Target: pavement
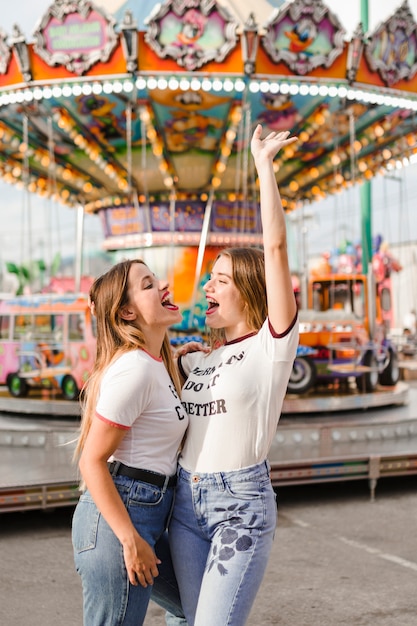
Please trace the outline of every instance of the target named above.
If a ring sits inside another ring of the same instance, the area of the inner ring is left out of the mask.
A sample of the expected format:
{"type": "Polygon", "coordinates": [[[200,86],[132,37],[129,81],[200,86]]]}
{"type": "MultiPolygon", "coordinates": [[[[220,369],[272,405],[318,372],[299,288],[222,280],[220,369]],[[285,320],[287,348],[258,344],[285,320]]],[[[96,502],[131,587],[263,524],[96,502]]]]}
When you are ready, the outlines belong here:
{"type": "MultiPolygon", "coordinates": [[[[279,520],[273,550],[265,578],[246,626],[417,626],[417,543],[416,528],[417,506],[417,476],[379,479],[375,502],[370,502],[367,480],[280,488],[278,495],[279,520]]],[[[67,507],[50,511],[28,511],[21,513],[2,513],[0,519],[0,626],[82,626],[82,603],[80,582],[73,565],[70,529],[73,508],[67,507]]],[[[163,611],[151,603],[144,626],[165,626],[163,611]]]]}

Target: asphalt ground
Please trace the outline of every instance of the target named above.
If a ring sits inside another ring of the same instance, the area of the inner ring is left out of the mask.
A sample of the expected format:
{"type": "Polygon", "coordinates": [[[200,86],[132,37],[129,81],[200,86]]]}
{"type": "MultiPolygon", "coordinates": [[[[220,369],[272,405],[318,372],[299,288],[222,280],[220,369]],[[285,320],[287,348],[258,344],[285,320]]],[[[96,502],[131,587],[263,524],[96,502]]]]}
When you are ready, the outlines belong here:
{"type": "MultiPolygon", "coordinates": [[[[273,550],[264,582],[253,609],[247,626],[363,626],[415,626],[417,622],[417,476],[383,478],[378,482],[375,501],[371,503],[366,480],[360,481],[281,488],[278,493],[279,521],[273,550]]],[[[82,602],[80,581],[74,569],[70,533],[72,507],[53,510],[0,514],[0,626],[82,626],[82,602]]],[[[145,626],[165,626],[164,614],[156,605],[150,604],[145,626]]]]}

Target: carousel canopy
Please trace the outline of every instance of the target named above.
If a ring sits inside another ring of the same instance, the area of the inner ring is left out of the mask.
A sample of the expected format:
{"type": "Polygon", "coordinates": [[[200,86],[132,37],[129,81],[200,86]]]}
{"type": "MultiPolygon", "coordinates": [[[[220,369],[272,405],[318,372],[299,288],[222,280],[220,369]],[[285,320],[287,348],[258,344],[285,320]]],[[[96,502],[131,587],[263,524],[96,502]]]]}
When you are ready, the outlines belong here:
{"type": "Polygon", "coordinates": [[[55,0],[35,26],[33,41],[26,41],[17,25],[9,36],[0,31],[0,176],[5,181],[71,206],[80,206],[102,217],[107,249],[171,242],[197,243],[205,221],[210,235],[208,243],[221,243],[225,233],[238,235],[247,243],[259,241],[260,230],[255,176],[248,146],[254,126],[260,122],[267,131],[288,130],[300,139],[276,158],[276,176],[287,212],[395,168],[397,161],[412,160],[417,150],[417,27],[407,1],[372,33],[364,33],[361,23],[350,35],[322,0],[295,0],[286,3],[261,1],[241,3],[211,0],[168,0],[161,4],[148,0],[121,3],[113,16],[89,0],[55,0]]]}

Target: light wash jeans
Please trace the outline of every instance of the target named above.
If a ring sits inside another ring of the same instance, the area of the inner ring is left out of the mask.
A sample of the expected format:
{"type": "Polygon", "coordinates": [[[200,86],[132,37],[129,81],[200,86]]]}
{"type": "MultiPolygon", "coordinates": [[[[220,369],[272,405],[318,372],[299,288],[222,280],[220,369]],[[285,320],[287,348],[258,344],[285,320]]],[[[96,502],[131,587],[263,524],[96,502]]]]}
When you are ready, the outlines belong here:
{"type": "Polygon", "coordinates": [[[173,561],[184,611],[189,626],[241,626],[245,624],[264,575],[273,542],[277,518],[276,498],[270,482],[268,461],[238,471],[210,474],[191,474],[183,469],[179,469],[174,507],[168,533],[173,561]]]}
{"type": "MultiPolygon", "coordinates": [[[[143,587],[130,585],[124,562],[122,545],[99,512],[90,494],[87,490],[81,496],[74,513],[72,527],[72,538],[76,570],[82,577],[84,626],[141,626],[144,621],[153,586],[143,587]]],[[[173,626],[186,623],[183,617],[167,548],[164,533],[172,507],[175,488],[170,488],[165,491],[161,488],[120,475],[112,478],[135,526],[140,534],[154,549],[158,557],[166,561],[157,567],[160,573],[156,580],[167,572],[167,580],[161,579],[159,583],[163,592],[163,607],[174,615],[167,615],[167,623],[173,626]]]]}

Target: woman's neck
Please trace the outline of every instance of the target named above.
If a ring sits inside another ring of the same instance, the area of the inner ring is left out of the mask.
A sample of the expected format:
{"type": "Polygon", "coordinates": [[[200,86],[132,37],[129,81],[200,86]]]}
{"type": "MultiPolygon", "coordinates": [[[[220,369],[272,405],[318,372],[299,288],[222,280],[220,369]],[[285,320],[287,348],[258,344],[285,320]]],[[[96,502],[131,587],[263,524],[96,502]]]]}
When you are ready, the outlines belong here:
{"type": "Polygon", "coordinates": [[[238,324],[230,328],[225,328],[225,338],[227,344],[238,339],[254,333],[256,330],[248,326],[246,322],[241,324],[238,324]]]}

